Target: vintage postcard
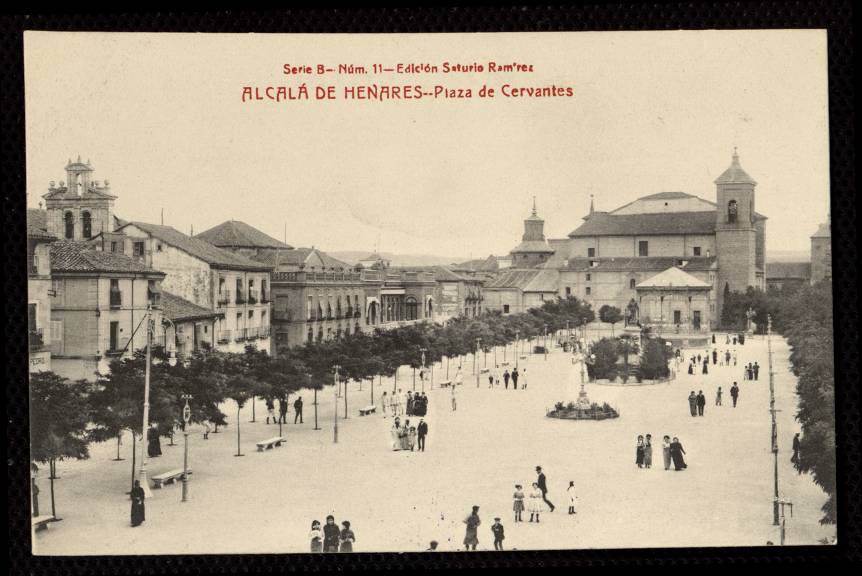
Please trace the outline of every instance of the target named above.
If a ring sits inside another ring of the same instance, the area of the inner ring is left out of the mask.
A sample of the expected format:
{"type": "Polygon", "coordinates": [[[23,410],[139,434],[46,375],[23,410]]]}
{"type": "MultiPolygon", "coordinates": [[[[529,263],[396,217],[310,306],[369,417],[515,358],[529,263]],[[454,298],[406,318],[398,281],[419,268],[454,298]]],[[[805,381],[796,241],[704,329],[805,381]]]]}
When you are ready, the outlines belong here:
{"type": "Polygon", "coordinates": [[[26,32],[24,36],[26,131],[32,543],[35,555],[113,555],[400,552],[829,545],[837,542],[828,110],[826,30],[344,35],[26,32]]]}

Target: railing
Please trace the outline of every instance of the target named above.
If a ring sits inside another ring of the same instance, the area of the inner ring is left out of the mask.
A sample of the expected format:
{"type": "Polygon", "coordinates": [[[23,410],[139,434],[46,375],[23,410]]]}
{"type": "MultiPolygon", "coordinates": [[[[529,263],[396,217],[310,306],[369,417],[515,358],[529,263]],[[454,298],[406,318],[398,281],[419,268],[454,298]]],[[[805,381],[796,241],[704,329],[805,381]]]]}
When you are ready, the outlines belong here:
{"type": "Polygon", "coordinates": [[[244,304],[246,303],[246,299],[244,295],[245,294],[239,293],[236,295],[235,302],[237,304],[244,304]]]}
{"type": "Polygon", "coordinates": [[[232,339],[232,331],[228,330],[223,330],[218,333],[217,340],[218,343],[223,344],[229,343],[232,339]]]}
{"type": "Polygon", "coordinates": [[[110,296],[109,303],[111,308],[120,308],[122,304],[122,293],[118,291],[117,292],[111,291],[110,296]]]}
{"type": "Polygon", "coordinates": [[[269,338],[271,334],[271,327],[268,325],[264,326],[260,326],[258,329],[258,334],[260,338],[269,338]]]}
{"type": "Polygon", "coordinates": [[[261,297],[260,302],[262,304],[267,304],[271,303],[271,299],[268,295],[264,293],[261,297]]]}
{"type": "Polygon", "coordinates": [[[361,310],[357,309],[354,313],[354,317],[357,318],[361,318],[361,310]]]}
{"type": "Polygon", "coordinates": [[[249,295],[248,300],[248,304],[254,305],[252,304],[257,304],[258,301],[255,295],[249,295]]]}
{"type": "Polygon", "coordinates": [[[225,294],[219,294],[217,298],[217,303],[218,307],[225,307],[229,304],[231,300],[230,295],[229,293],[225,294]]]}
{"type": "Polygon", "coordinates": [[[305,283],[318,282],[359,282],[364,278],[361,274],[354,272],[322,272],[300,271],[294,271],[292,272],[274,272],[272,275],[272,281],[281,282],[305,283]]]}
{"type": "Polygon", "coordinates": [[[40,348],[44,346],[43,331],[40,327],[29,331],[29,344],[30,348],[40,348]]]}
{"type": "Polygon", "coordinates": [[[111,356],[115,357],[120,356],[123,354],[123,349],[121,349],[111,348],[105,352],[106,357],[107,356],[111,356]]]}

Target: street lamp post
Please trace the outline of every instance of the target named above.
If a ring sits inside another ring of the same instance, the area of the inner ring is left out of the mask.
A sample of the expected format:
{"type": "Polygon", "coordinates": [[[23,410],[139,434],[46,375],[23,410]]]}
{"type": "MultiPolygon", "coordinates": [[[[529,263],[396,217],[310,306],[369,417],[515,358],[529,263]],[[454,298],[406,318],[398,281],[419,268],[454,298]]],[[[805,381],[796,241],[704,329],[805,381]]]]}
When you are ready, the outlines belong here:
{"type": "Polygon", "coordinates": [[[778,451],[777,424],[775,402],[774,374],[773,367],[771,341],[771,316],[767,316],[767,340],[769,372],[770,398],[770,410],[772,419],[771,434],[771,440],[773,456],[774,495],[773,502],[773,525],[779,525],[780,521],[779,516],[779,489],[778,466],[778,451]]]}
{"type": "Polygon", "coordinates": [[[184,394],[180,397],[185,400],[185,405],[183,409],[183,413],[184,427],[183,431],[184,435],[184,458],[183,467],[182,490],[182,502],[187,502],[188,498],[188,478],[189,474],[188,461],[188,443],[189,429],[191,414],[191,410],[189,404],[189,400],[194,398],[189,394],[184,394]]]}
{"type": "Polygon", "coordinates": [[[340,387],[338,381],[338,372],[341,366],[335,365],[334,368],[335,397],[334,408],[334,431],[333,442],[338,444],[338,419],[337,415],[338,409],[338,400],[340,387]]]}
{"type": "Polygon", "coordinates": [[[515,360],[516,366],[514,367],[518,368],[519,364],[520,352],[520,338],[519,340],[520,331],[516,329],[515,350],[515,360]]]}
{"type": "Polygon", "coordinates": [[[151,362],[151,337],[154,329],[152,315],[152,306],[148,305],[146,311],[146,335],[145,358],[145,379],[142,434],[142,444],[141,442],[142,453],[139,480],[144,493],[144,498],[150,498],[152,495],[147,478],[147,452],[149,425],[149,405],[151,362]]]}
{"type": "Polygon", "coordinates": [[[476,347],[474,355],[474,369],[476,376],[477,388],[481,387],[480,386],[479,368],[476,366],[476,362],[480,348],[481,344],[481,338],[477,337],[476,342],[476,347]]]}

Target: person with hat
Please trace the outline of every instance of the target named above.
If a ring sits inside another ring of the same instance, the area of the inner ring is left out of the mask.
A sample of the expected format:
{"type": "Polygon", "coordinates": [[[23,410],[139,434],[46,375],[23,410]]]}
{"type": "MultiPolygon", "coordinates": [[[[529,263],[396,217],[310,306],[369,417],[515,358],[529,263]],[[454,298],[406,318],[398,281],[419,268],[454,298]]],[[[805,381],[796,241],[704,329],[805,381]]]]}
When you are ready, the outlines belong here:
{"type": "Polygon", "coordinates": [[[342,524],[343,527],[340,533],[340,553],[349,553],[354,551],[352,545],[355,541],[355,536],[353,531],[351,530],[349,521],[343,521],[342,524]]]}
{"type": "Polygon", "coordinates": [[[480,507],[475,504],[472,508],[472,513],[463,521],[466,525],[466,529],[464,541],[465,549],[475,551],[478,544],[478,527],[481,523],[478,513],[480,507]]]}
{"type": "Polygon", "coordinates": [[[521,484],[517,484],[515,487],[515,491],[513,495],[513,500],[514,522],[522,522],[522,514],[525,508],[524,501],[525,495],[521,484]]]}
{"type": "Polygon", "coordinates": [[[505,537],[504,532],[504,528],[499,517],[494,518],[494,523],[491,528],[491,530],[494,536],[494,546],[495,550],[503,551],[503,541],[505,537]]]}
{"type": "Polygon", "coordinates": [[[550,508],[550,512],[553,512],[555,508],[554,504],[547,499],[547,495],[548,491],[546,477],[542,470],[541,466],[537,466],[536,471],[538,475],[536,483],[542,494],[542,498],[545,504],[550,508]]]}
{"type": "Polygon", "coordinates": [[[340,535],[340,531],[334,520],[334,516],[328,515],[326,518],[326,523],[323,528],[324,537],[323,550],[326,553],[339,552],[340,535]]]}

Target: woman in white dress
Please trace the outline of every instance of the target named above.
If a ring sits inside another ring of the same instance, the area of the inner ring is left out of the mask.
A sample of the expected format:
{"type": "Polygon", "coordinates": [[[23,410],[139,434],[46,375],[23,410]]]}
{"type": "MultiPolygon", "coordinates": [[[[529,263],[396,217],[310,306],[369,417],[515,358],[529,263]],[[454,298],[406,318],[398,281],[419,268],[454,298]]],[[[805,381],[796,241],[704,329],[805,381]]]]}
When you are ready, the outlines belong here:
{"type": "Polygon", "coordinates": [[[387,416],[387,412],[390,407],[390,398],[384,390],[381,401],[382,403],[382,409],[383,417],[386,418],[387,416]]]}
{"type": "Polygon", "coordinates": [[[400,433],[401,435],[400,419],[396,417],[390,432],[391,436],[391,447],[393,451],[401,450],[401,440],[400,433]]]}
{"type": "Polygon", "coordinates": [[[530,518],[529,522],[533,522],[535,516],[535,522],[539,524],[539,516],[543,509],[543,496],[541,491],[538,486],[538,484],[534,482],[532,485],[532,489],[529,495],[528,509],[530,513],[530,518]]]}

